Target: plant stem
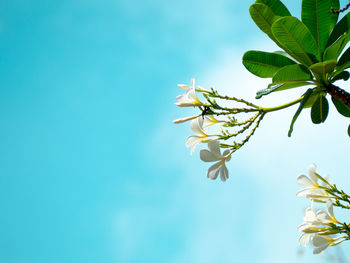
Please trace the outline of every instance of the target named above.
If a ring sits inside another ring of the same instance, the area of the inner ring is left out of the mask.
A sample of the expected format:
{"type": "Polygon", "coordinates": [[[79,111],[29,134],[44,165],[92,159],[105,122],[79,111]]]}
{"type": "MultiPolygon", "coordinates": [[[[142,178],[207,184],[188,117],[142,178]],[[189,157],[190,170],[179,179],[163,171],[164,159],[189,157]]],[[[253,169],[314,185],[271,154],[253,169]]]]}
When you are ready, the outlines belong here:
{"type": "Polygon", "coordinates": [[[287,108],[296,104],[300,102],[304,97],[304,96],[301,97],[295,100],[285,104],[273,107],[267,108],[260,108],[259,110],[266,113],[268,112],[277,111],[282,109],[287,108]]]}

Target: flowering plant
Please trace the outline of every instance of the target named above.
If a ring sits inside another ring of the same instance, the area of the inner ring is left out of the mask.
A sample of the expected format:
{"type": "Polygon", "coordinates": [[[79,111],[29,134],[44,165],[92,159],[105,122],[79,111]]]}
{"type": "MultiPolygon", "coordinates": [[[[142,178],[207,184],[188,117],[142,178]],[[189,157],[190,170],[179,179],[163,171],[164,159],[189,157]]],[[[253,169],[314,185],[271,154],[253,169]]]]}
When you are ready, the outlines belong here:
{"type": "MultiPolygon", "coordinates": [[[[325,122],[328,116],[330,98],[338,113],[345,117],[350,118],[350,93],[334,84],[341,80],[346,81],[350,78],[350,74],[347,70],[350,66],[350,49],[347,45],[350,40],[350,13],[345,14],[338,22],[339,14],[350,7],[350,3],[340,10],[339,0],[302,0],[301,20],[293,16],[280,0],[257,0],[249,8],[250,15],[255,23],[281,50],[273,53],[269,52],[252,50],[245,53],[242,59],[244,67],[253,74],[259,77],[271,79],[271,83],[263,89],[257,91],[256,99],[282,91],[293,89],[303,89],[303,95],[279,106],[262,107],[246,100],[221,94],[213,88],[209,90],[195,84],[195,80],[191,79],[191,85],[180,84],[177,86],[187,92],[178,96],[175,105],[182,107],[195,107],[200,112],[195,115],[174,120],[176,124],[191,121],[190,128],[195,134],[188,137],[186,141],[186,146],[191,148],[191,155],[199,144],[206,143],[209,149],[200,150],[200,158],[205,162],[216,162],[208,168],[207,177],[215,180],[219,174],[222,181],[226,181],[229,177],[226,162],[231,159],[231,155],[247,143],[254,134],[265,116],[270,113],[298,105],[289,127],[288,136],[292,135],[294,125],[300,114],[306,109],[310,109],[311,121],[315,124],[320,124],[325,122]],[[222,154],[220,148],[224,149],[222,154]]],[[[315,255],[322,252],[329,246],[333,246],[350,239],[350,228],[348,224],[338,221],[335,217],[333,211],[333,205],[345,209],[350,209],[350,197],[334,185],[330,184],[327,177],[320,176],[316,171],[316,166],[312,165],[309,169],[309,176],[301,175],[297,178],[297,183],[306,187],[298,191],[296,196],[309,198],[312,202],[311,207],[306,209],[303,222],[297,229],[302,232],[299,242],[305,245],[312,241],[315,255]],[[327,211],[321,210],[314,212],[314,202],[327,204],[327,211]]],[[[350,124],[347,131],[350,137],[350,124]]]]}

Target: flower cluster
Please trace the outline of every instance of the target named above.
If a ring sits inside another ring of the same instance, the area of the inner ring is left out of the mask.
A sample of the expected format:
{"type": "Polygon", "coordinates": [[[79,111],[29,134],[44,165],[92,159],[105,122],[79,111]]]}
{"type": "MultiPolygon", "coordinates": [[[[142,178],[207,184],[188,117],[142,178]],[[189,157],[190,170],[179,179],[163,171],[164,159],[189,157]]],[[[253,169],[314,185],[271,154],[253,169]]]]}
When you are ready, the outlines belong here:
{"type": "Polygon", "coordinates": [[[190,129],[195,133],[186,139],[186,146],[191,148],[190,153],[192,155],[199,144],[204,143],[208,144],[208,150],[201,150],[200,157],[204,162],[215,162],[208,170],[207,177],[211,179],[216,179],[219,174],[222,181],[228,180],[228,170],[224,163],[231,159],[231,154],[243,146],[254,133],[263,117],[265,113],[261,108],[244,100],[226,96],[221,96],[214,89],[207,90],[200,86],[195,86],[195,80],[192,78],[190,86],[183,84],[179,84],[178,87],[186,91],[184,94],[177,96],[175,105],[181,107],[195,107],[201,112],[195,115],[181,118],[174,120],[173,123],[178,124],[190,121],[190,129]],[[224,107],[215,100],[222,100],[245,105],[245,107],[238,106],[224,107]],[[237,116],[241,113],[249,117],[240,122],[237,116]],[[218,124],[218,126],[215,133],[209,132],[209,128],[218,124]],[[239,138],[238,143],[235,139],[232,143],[222,142],[227,140],[239,138]],[[198,94],[202,95],[204,100],[198,99],[198,94]],[[221,153],[221,148],[226,148],[222,154],[221,153]]]}
{"type": "Polygon", "coordinates": [[[311,207],[307,208],[304,215],[302,224],[298,227],[298,231],[303,232],[299,239],[299,244],[306,246],[311,241],[315,248],[314,247],[313,254],[318,254],[325,250],[329,246],[334,246],[350,238],[349,226],[345,223],[341,223],[335,218],[333,210],[333,205],[342,206],[339,202],[345,200],[339,200],[335,187],[329,183],[327,176],[323,177],[316,172],[316,165],[314,164],[309,167],[309,176],[301,175],[298,176],[297,181],[298,185],[306,186],[306,188],[302,189],[297,192],[297,196],[300,197],[305,196],[311,200],[311,207]],[[321,209],[316,212],[314,210],[314,202],[319,202],[326,203],[327,211],[321,209]]]}

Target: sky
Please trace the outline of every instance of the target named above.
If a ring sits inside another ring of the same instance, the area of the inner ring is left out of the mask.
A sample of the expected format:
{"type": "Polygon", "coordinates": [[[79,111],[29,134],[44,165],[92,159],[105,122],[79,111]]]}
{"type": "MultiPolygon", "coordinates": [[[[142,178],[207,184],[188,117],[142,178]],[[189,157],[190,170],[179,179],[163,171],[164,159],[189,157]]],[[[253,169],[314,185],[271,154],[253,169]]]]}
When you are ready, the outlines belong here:
{"type": "MultiPolygon", "coordinates": [[[[252,100],[261,105],[279,104],[300,95],[301,90],[273,95],[258,101],[254,101],[255,92],[269,83],[250,74],[241,63],[242,54],[249,49],[271,51],[277,49],[250,19],[248,9],[254,1],[223,0],[214,1],[194,0],[165,1],[155,0],[134,1],[118,0],[4,1],[0,2],[0,209],[0,263],[135,263],[141,262],[166,263],[277,262],[325,262],[330,257],[350,249],[347,243],[320,256],[313,256],[311,247],[303,250],[298,247],[296,227],[302,222],[303,211],[310,203],[295,196],[297,175],[307,172],[308,165],[316,163],[321,174],[330,174],[331,180],[350,192],[347,164],[348,137],[346,133],[348,122],[336,113],[332,105],[329,119],[323,125],[313,125],[306,110],[296,123],[292,139],[286,136],[295,108],[268,115],[250,142],[235,154],[227,165],[231,176],[226,183],[206,179],[207,164],[200,161],[198,149],[192,157],[185,145],[186,137],[191,134],[188,124],[174,125],[171,120],[195,113],[194,109],[175,108],[175,97],[182,93],[177,84],[189,84],[192,77],[205,88],[214,87],[222,93],[252,100]]],[[[285,5],[300,18],[300,1],[285,0],[285,5]]],[[[340,210],[339,215],[350,218],[340,210]]]]}

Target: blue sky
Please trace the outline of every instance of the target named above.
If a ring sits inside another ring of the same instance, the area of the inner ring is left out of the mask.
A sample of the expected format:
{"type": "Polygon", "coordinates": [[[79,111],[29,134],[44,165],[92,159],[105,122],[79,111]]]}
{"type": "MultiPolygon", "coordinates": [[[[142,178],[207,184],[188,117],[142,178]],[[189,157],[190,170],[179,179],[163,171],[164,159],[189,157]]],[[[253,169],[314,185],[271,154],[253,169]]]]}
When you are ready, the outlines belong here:
{"type": "MultiPolygon", "coordinates": [[[[177,1],[115,1],[109,0],[33,1],[13,0],[0,3],[0,133],[0,263],[69,263],[198,262],[292,262],[321,261],[326,256],[313,257],[308,249],[301,258],[298,252],[296,228],[301,221],[303,210],[308,203],[295,198],[297,175],[305,172],[313,161],[319,165],[321,174],[328,172],[335,181],[346,189],[350,189],[346,164],[347,137],[345,131],[348,124],[339,116],[333,113],[324,125],[314,127],[305,113],[298,122],[291,140],[286,135],[294,108],[267,118],[250,143],[236,154],[228,165],[230,176],[229,182],[209,181],[205,176],[207,165],[199,160],[198,152],[192,156],[183,144],[190,132],[188,125],[175,126],[171,120],[193,113],[192,109],[178,109],[173,105],[176,96],[182,92],[175,86],[179,83],[188,83],[193,76],[204,87],[214,87],[223,92],[251,99],[260,85],[267,83],[247,73],[241,64],[241,55],[248,49],[274,50],[275,48],[249,18],[248,7],[253,1],[222,0],[218,1],[183,0],[177,1]]],[[[261,102],[269,104],[296,95],[289,92],[261,102]]],[[[285,3],[295,15],[300,13],[299,0],[285,3]]]]}

